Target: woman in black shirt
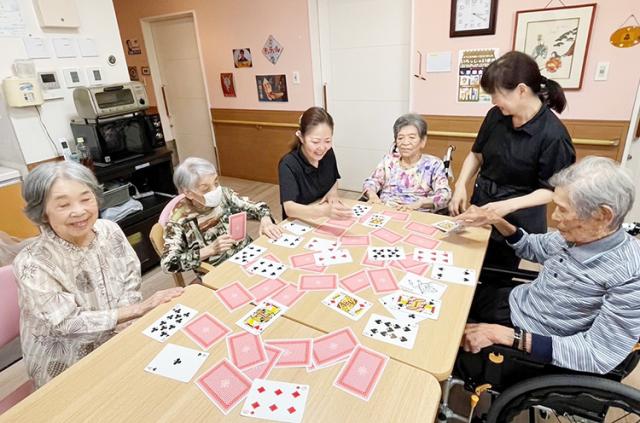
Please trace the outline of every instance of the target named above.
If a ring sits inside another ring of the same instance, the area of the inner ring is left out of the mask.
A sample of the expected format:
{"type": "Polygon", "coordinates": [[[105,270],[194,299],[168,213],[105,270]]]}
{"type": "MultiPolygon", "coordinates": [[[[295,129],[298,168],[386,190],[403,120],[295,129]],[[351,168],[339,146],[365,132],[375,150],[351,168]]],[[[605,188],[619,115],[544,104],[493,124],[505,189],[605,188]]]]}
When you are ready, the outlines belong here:
{"type": "Polygon", "coordinates": [[[352,217],[352,212],[339,201],[337,190],[337,181],[340,177],[334,153],[332,147],[333,119],[325,110],[319,107],[312,107],[304,112],[300,119],[300,127],[296,134],[296,139],[291,151],[282,158],[279,164],[279,176],[280,198],[283,209],[283,218],[292,217],[308,220],[323,217],[346,219],[352,217]]]}
{"type": "MultiPolygon", "coordinates": [[[[561,114],[567,104],[564,93],[559,84],[542,76],[535,61],[524,53],[513,51],[504,55],[487,67],[481,79],[481,87],[491,95],[494,106],[488,113],[483,122],[471,151],[465,159],[449,208],[454,217],[467,209],[466,184],[478,173],[470,204],[494,210],[511,223],[531,233],[541,233],[547,231],[546,204],[551,201],[553,192],[548,180],[553,174],[575,162],[575,151],[568,131],[551,109],[561,114]]],[[[497,231],[493,230],[485,259],[484,266],[514,269],[518,268],[519,260],[497,231]]]]}

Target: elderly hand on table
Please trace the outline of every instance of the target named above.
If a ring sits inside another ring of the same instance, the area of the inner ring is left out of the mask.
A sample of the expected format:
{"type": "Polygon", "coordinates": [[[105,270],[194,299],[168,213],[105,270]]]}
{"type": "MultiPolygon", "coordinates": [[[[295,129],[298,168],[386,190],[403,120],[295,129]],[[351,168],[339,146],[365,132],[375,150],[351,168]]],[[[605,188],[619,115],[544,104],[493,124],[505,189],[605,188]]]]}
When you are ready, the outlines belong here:
{"type": "Polygon", "coordinates": [[[495,324],[479,323],[468,323],[465,327],[465,329],[462,341],[462,346],[465,352],[478,353],[482,349],[495,344],[510,346],[513,344],[514,334],[514,329],[508,327],[495,324]]]}
{"type": "Polygon", "coordinates": [[[487,208],[474,206],[472,205],[463,213],[455,217],[454,220],[461,223],[462,225],[475,227],[480,226],[492,225],[503,219],[501,216],[491,209],[487,208]]]}
{"type": "Polygon", "coordinates": [[[269,216],[266,216],[261,219],[259,233],[265,235],[271,239],[275,240],[281,237],[283,233],[281,228],[274,224],[269,216]]]}

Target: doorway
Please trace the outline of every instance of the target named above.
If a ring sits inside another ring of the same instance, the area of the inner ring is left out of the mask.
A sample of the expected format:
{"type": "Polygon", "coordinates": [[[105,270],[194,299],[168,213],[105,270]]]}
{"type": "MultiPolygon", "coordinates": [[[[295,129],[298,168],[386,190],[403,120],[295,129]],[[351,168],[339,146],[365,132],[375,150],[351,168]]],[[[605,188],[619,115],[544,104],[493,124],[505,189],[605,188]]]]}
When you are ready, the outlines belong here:
{"type": "Polygon", "coordinates": [[[194,13],[189,12],[183,14],[142,19],[141,23],[158,106],[158,110],[165,128],[170,127],[170,135],[175,139],[177,152],[180,160],[193,156],[204,158],[215,164],[219,170],[214,134],[211,122],[209,99],[204,70],[202,63],[194,13]]]}
{"type": "Polygon", "coordinates": [[[325,106],[335,120],[334,149],[341,175],[340,188],[360,192],[364,178],[369,176],[384,155],[390,151],[393,141],[392,127],[395,119],[409,110],[411,15],[412,7],[411,0],[309,0],[309,11],[311,26],[312,54],[314,65],[314,84],[316,95],[316,104],[325,106]]]}

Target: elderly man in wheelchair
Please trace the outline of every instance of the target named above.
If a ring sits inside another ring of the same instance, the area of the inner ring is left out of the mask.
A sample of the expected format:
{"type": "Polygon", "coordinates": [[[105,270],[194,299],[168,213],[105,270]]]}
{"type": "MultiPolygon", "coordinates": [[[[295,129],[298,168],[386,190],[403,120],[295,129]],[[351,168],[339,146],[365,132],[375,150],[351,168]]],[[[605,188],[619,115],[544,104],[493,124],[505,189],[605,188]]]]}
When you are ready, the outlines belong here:
{"type": "Polygon", "coordinates": [[[527,409],[530,420],[535,421],[535,413],[575,416],[581,421],[602,421],[607,413],[614,409],[635,415],[634,422],[640,414],[640,391],[619,383],[635,366],[639,357],[636,345],[640,336],[640,242],[625,232],[621,223],[633,204],[635,188],[632,180],[612,159],[589,157],[553,176],[550,182],[555,188],[553,199],[556,207],[553,217],[557,230],[543,234],[527,234],[490,210],[472,207],[457,218],[468,226],[494,225],[521,258],[544,265],[531,283],[504,282],[478,285],[452,378],[445,384],[439,419],[453,418],[473,421],[508,422],[527,409]],[[468,419],[454,413],[448,406],[449,389],[458,383],[471,392],[471,412],[468,419]],[[474,408],[482,392],[489,392],[492,400],[488,413],[474,418],[474,408]]]}

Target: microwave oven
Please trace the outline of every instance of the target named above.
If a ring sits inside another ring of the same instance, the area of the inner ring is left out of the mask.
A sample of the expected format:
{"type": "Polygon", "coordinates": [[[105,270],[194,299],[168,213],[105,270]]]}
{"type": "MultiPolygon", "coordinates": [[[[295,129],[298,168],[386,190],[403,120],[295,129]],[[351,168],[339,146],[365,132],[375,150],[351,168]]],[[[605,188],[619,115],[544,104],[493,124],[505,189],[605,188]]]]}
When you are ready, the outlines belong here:
{"type": "Polygon", "coordinates": [[[82,137],[95,163],[109,164],[115,163],[141,156],[150,152],[155,148],[166,146],[159,115],[155,114],[147,115],[140,113],[93,120],[87,119],[71,121],[71,129],[75,139],[82,137]]]}
{"type": "Polygon", "coordinates": [[[74,89],[73,94],[74,103],[79,117],[87,119],[94,119],[137,112],[148,108],[148,100],[145,88],[143,84],[139,82],[127,82],[119,84],[105,85],[89,87],[78,87],[74,89]]]}

